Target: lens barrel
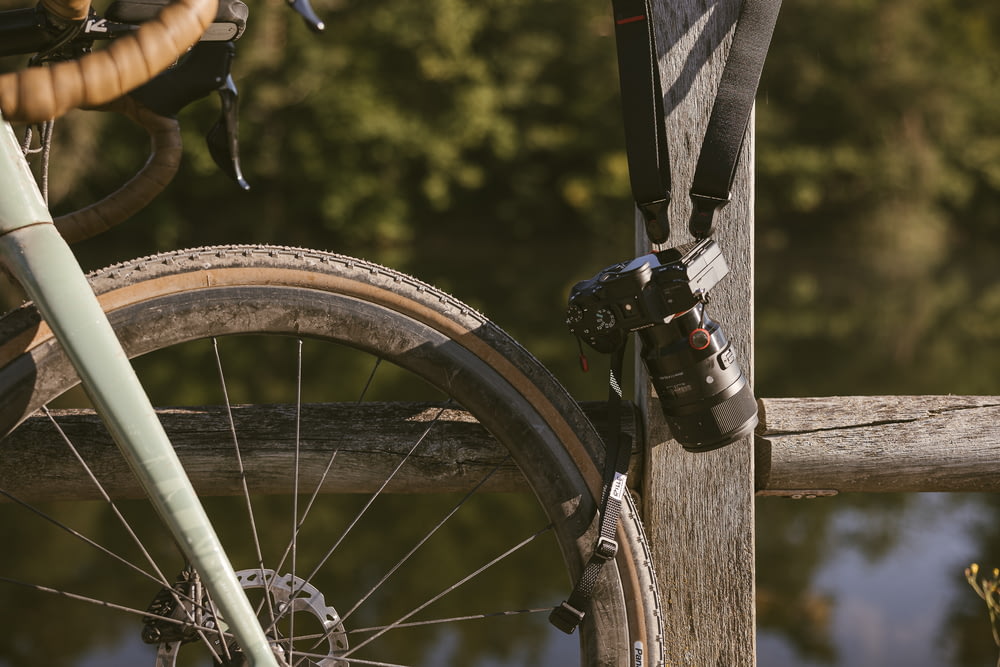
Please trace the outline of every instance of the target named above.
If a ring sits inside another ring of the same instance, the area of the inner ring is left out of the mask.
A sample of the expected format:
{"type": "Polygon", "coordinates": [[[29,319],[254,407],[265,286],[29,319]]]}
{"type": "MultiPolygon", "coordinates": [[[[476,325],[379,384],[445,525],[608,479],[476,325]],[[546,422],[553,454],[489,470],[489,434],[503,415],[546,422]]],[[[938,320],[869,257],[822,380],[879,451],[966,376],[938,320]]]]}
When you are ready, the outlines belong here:
{"type": "Polygon", "coordinates": [[[757,424],[757,406],[750,386],[737,361],[735,351],[717,323],[705,316],[703,303],[675,317],[669,322],[639,330],[643,358],[660,401],[662,411],[674,437],[687,451],[698,452],[716,449],[750,435],[757,424]]]}

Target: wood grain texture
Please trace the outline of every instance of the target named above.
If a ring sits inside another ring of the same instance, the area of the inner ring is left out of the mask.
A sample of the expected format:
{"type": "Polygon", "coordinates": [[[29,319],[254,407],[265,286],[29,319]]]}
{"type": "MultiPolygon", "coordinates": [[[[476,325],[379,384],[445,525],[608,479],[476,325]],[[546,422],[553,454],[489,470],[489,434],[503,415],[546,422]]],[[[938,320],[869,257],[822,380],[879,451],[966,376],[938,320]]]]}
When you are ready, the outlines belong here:
{"type": "MultiPolygon", "coordinates": [[[[671,437],[651,389],[640,372],[637,381],[636,402],[644,415],[647,438],[647,471],[643,486],[644,520],[653,553],[664,613],[668,666],[739,667],[755,664],[754,456],[751,438],[710,453],[687,454],[671,437]]],[[[737,0],[656,2],[654,14],[665,102],[673,179],[671,246],[688,241],[689,189],[741,3],[737,0]]],[[[713,290],[709,316],[719,321],[738,353],[745,372],[752,370],[753,298],[753,138],[750,132],[745,139],[730,203],[716,214],[716,238],[731,268],[730,274],[713,290]]]]}
{"type": "Polygon", "coordinates": [[[757,487],[766,491],[827,490],[842,492],[1000,491],[1000,477],[997,473],[1000,460],[1000,396],[852,396],[846,397],[765,399],[763,426],[759,429],[757,487]]]}
{"type": "MultiPolygon", "coordinates": [[[[366,404],[312,404],[304,406],[300,427],[300,488],[310,492],[320,484],[326,493],[373,493],[392,475],[387,491],[393,493],[467,492],[489,475],[486,491],[524,491],[528,488],[515,465],[506,458],[506,450],[466,411],[414,403],[370,403],[366,404]],[[421,445],[407,458],[417,440],[421,445]]],[[[143,494],[98,417],[87,410],[53,410],[51,419],[43,415],[33,417],[0,443],[0,490],[21,499],[36,501],[51,499],[80,500],[100,498],[100,493],[64,440],[69,439],[113,498],[136,498],[143,494]]],[[[198,492],[213,495],[236,495],[242,492],[229,418],[222,407],[159,409],[158,414],[198,492]]],[[[293,406],[267,405],[234,408],[233,421],[251,489],[262,494],[291,491],[295,458],[295,412],[293,406]]],[[[583,404],[589,418],[600,427],[607,415],[605,402],[583,404]]],[[[622,429],[634,437],[636,420],[632,411],[624,410],[622,429]]],[[[642,456],[632,457],[636,472],[630,477],[638,481],[642,456]]]]}
{"type": "MultiPolygon", "coordinates": [[[[1000,455],[1000,396],[844,396],[840,397],[761,399],[762,422],[755,440],[757,495],[807,496],[811,492],[1000,492],[1000,475],[995,474],[1000,455]]],[[[433,419],[437,408],[428,404],[378,403],[365,406],[306,405],[302,427],[303,465],[313,473],[326,465],[331,451],[338,449],[338,460],[323,489],[330,492],[371,492],[381,484],[386,474],[433,419]]],[[[427,447],[399,472],[390,487],[393,492],[420,493],[470,490],[488,470],[503,462],[503,450],[468,413],[451,409],[439,417],[427,447]]],[[[81,499],[96,497],[96,492],[48,417],[37,416],[0,443],[0,488],[19,497],[81,499]]],[[[204,490],[219,494],[239,493],[238,479],[219,468],[233,456],[228,418],[221,408],[159,410],[160,417],[204,490]]],[[[234,414],[240,441],[251,476],[269,492],[286,490],[294,455],[294,439],[289,435],[295,412],[288,406],[238,407],[234,414]]],[[[139,494],[99,419],[88,410],[55,410],[52,417],[119,497],[139,494]]],[[[491,479],[489,488],[499,491],[523,491],[523,483],[513,466],[505,463],[491,479]]],[[[603,429],[607,405],[601,401],[581,404],[588,417],[603,429]]],[[[630,480],[636,484],[645,466],[645,454],[635,445],[630,480]]],[[[625,410],[621,429],[638,442],[635,412],[625,410]]]]}

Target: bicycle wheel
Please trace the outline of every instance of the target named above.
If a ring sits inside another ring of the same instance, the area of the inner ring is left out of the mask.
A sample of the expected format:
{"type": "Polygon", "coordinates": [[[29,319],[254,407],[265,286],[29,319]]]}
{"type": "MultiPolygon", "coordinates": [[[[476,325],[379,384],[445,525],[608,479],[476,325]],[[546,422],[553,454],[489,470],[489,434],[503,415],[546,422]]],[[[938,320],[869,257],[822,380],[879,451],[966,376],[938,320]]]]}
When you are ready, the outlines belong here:
{"type": "MultiPolygon", "coordinates": [[[[606,566],[577,640],[550,629],[547,612],[566,597],[595,543],[602,446],[581,410],[539,363],[494,325],[460,302],[410,277],[361,260],[311,250],[234,245],[168,253],[96,271],[90,279],[113,326],[157,405],[196,405],[162,411],[164,422],[265,628],[293,665],[573,664],[620,666],[663,664],[659,610],[648,551],[632,501],[622,512],[617,558],[606,566]]],[[[79,382],[59,347],[29,304],[0,320],[0,423],[10,434],[0,445],[0,507],[13,543],[35,545],[0,557],[9,637],[0,638],[0,665],[81,664],[99,650],[102,664],[140,664],[144,655],[157,664],[240,664],[240,656],[205,595],[92,416],[84,411],[44,408],[79,382]]]]}

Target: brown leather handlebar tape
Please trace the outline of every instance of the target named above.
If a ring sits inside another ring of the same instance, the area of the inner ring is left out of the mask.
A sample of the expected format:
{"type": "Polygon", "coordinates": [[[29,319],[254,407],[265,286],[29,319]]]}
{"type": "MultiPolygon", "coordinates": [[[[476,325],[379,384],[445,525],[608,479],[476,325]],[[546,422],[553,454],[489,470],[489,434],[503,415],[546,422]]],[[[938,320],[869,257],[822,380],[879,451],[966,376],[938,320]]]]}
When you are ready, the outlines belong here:
{"type": "Polygon", "coordinates": [[[120,97],[164,70],[197,41],[216,15],[218,0],[175,0],[161,11],[157,18],[142,24],[135,33],[116,39],[107,47],[76,60],[29,68],[15,73],[0,75],[0,110],[6,120],[17,122],[39,122],[57,117],[78,106],[98,107],[120,97]]]}
{"type": "Polygon", "coordinates": [[[141,170],[119,189],[98,202],[72,213],[55,218],[55,226],[69,244],[89,238],[107,230],[135,214],[150,202],[171,182],[179,167],[182,155],[182,144],[179,124],[176,119],[158,115],[140,104],[126,95],[101,109],[121,113],[146,130],[151,139],[151,155],[141,170]]]}

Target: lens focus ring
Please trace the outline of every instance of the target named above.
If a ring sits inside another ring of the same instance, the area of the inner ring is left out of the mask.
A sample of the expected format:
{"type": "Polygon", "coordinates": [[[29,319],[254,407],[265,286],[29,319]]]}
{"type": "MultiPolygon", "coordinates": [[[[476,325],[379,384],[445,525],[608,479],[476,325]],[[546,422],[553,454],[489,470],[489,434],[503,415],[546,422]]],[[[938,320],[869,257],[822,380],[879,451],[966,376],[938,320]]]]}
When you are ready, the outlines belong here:
{"type": "Polygon", "coordinates": [[[673,436],[687,451],[700,452],[719,448],[751,435],[758,422],[756,402],[749,384],[741,377],[741,385],[737,391],[715,404],[709,398],[688,406],[688,410],[667,412],[667,404],[661,404],[665,408],[664,415],[673,436]]]}

